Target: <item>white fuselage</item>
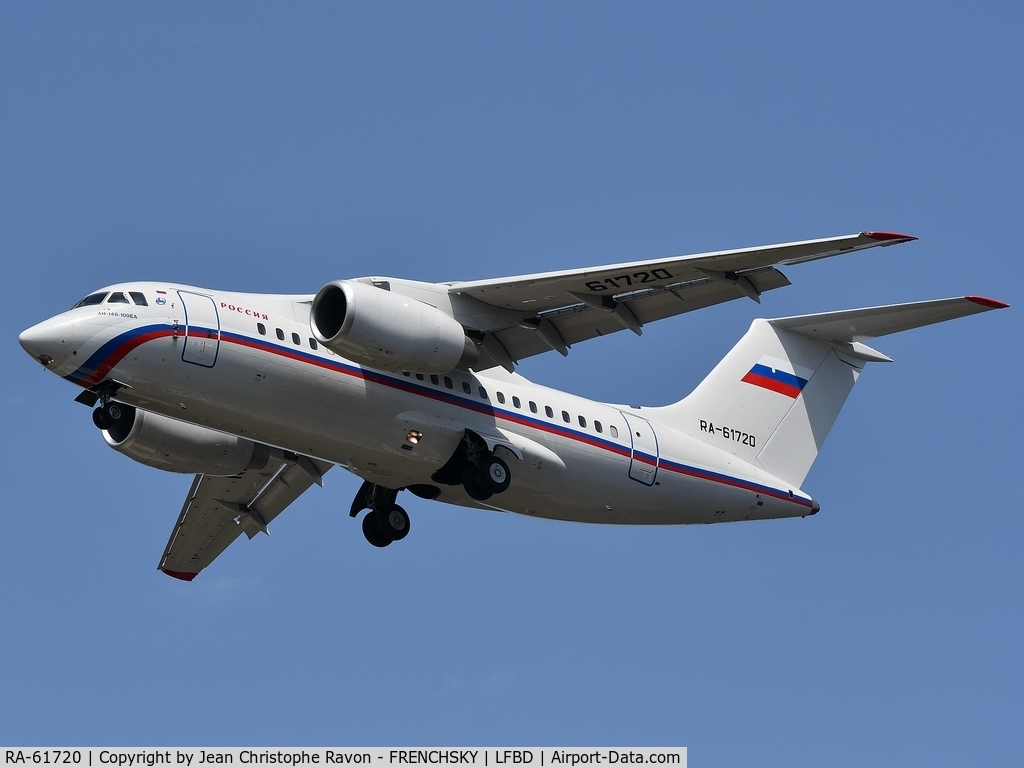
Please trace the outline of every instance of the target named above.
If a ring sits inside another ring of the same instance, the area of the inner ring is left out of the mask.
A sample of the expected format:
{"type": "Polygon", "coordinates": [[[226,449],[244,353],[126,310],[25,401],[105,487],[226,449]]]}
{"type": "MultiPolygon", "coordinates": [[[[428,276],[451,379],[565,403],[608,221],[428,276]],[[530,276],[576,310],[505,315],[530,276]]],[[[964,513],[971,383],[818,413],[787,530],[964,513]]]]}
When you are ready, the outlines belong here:
{"type": "Polygon", "coordinates": [[[443,502],[572,521],[637,524],[682,524],[803,516],[813,513],[811,498],[744,460],[647,417],[653,412],[592,401],[538,385],[499,369],[478,373],[459,370],[436,376],[365,369],[311,341],[308,297],[228,293],[168,284],[138,283],[110,288],[145,292],[150,305],[103,304],[72,309],[46,322],[54,337],[50,370],[88,389],[108,379],[124,385],[114,397],[139,408],[335,463],[376,484],[390,488],[436,484],[443,502]],[[473,501],[460,485],[437,484],[430,477],[445,461],[427,428],[419,444],[407,446],[408,424],[438,424],[438,433],[450,435],[462,427],[479,433],[510,466],[512,482],[508,490],[483,502],[473,501]]]}

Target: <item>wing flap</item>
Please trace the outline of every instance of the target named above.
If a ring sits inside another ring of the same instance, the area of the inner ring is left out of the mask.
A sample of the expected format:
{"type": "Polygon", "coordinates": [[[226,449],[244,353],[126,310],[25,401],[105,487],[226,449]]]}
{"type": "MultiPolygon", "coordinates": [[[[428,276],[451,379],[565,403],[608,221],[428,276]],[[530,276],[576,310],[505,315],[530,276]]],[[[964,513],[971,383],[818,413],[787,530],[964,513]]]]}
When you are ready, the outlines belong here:
{"type": "MultiPolygon", "coordinates": [[[[693,280],[659,289],[649,289],[617,297],[619,302],[625,304],[641,326],[649,323],[745,296],[744,292],[729,282],[702,276],[693,280]]],[[[603,311],[590,304],[579,301],[564,307],[544,313],[540,317],[552,323],[563,341],[570,346],[592,338],[622,331],[628,327],[611,311],[603,311]]],[[[510,359],[516,361],[556,348],[534,329],[520,325],[504,329],[488,336],[495,336],[510,359]]],[[[749,274],[748,280],[759,293],[788,285],[790,281],[778,270],[770,268],[749,274]]],[[[474,366],[477,371],[504,363],[493,356],[474,366]]]]}
{"type": "Polygon", "coordinates": [[[470,296],[490,305],[504,309],[537,313],[565,306],[569,294],[574,292],[604,297],[645,289],[661,288],[709,277],[708,272],[718,273],[735,281],[735,275],[775,265],[791,265],[872,247],[891,245],[916,239],[910,236],[876,232],[862,232],[851,235],[750,248],[632,262],[581,269],[532,274],[491,280],[457,282],[450,284],[449,291],[470,296]]]}
{"type": "Polygon", "coordinates": [[[262,530],[266,533],[267,525],[315,482],[319,481],[332,464],[307,457],[272,456],[268,465],[260,470],[249,470],[231,477],[196,476],[157,568],[174,577],[190,581],[214,560],[243,532],[250,538],[262,530]]]}

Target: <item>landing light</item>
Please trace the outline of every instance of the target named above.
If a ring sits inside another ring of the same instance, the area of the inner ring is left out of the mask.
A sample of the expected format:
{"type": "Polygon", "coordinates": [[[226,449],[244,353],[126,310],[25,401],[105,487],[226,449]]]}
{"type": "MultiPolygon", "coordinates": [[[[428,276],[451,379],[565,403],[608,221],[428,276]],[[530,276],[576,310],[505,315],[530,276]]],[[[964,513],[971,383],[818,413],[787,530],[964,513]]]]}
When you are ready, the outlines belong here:
{"type": "Polygon", "coordinates": [[[422,432],[415,430],[410,430],[405,441],[413,445],[416,445],[422,437],[422,432]]]}

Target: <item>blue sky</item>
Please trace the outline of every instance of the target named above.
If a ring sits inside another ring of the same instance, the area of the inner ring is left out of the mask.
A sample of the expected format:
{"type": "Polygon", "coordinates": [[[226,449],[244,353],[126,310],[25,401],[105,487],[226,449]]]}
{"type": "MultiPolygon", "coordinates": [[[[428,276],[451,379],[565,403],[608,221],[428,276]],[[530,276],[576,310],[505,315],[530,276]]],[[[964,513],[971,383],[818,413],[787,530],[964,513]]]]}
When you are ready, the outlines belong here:
{"type": "Polygon", "coordinates": [[[1003,765],[1017,760],[1024,705],[1022,519],[1013,483],[1021,468],[1022,46],[1023,11],[1013,4],[788,3],[784,8],[729,4],[617,4],[17,4],[0,4],[0,249],[7,286],[0,312],[4,390],[2,461],[9,479],[0,517],[0,744],[225,744],[688,745],[692,765],[1003,765]],[[524,363],[524,375],[594,398],[657,405],[685,396],[756,318],[971,293],[995,296],[1016,307],[878,341],[897,362],[867,369],[803,487],[823,504],[816,518],[704,527],[620,528],[575,525],[458,509],[409,498],[413,535],[385,552],[370,548],[346,513],[359,481],[338,469],[272,525],[272,536],[237,544],[191,585],[162,576],[155,567],[190,481],[135,464],[105,447],[71,386],[44,371],[17,346],[16,334],[100,286],[125,279],[164,279],[237,290],[312,293],[329,280],[373,273],[434,280],[478,278],[841,234],[867,229],[909,231],[921,241],[788,269],[793,287],[649,326],[641,339],[624,333],[524,363]]]}

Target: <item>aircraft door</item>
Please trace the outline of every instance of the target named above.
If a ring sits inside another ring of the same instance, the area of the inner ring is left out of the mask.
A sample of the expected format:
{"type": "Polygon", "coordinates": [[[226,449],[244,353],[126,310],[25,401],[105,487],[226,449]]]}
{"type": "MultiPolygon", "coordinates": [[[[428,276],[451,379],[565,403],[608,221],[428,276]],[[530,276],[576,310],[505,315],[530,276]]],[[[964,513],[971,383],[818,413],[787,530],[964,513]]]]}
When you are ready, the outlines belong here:
{"type": "Polygon", "coordinates": [[[178,291],[185,310],[185,326],[184,347],[182,353],[182,361],[210,368],[214,366],[219,351],[220,333],[219,317],[215,302],[209,296],[185,291],[178,291]]]}
{"type": "Polygon", "coordinates": [[[654,485],[657,473],[659,458],[658,440],[652,425],[645,418],[621,412],[630,430],[632,448],[629,472],[630,478],[648,486],[654,485]]]}

